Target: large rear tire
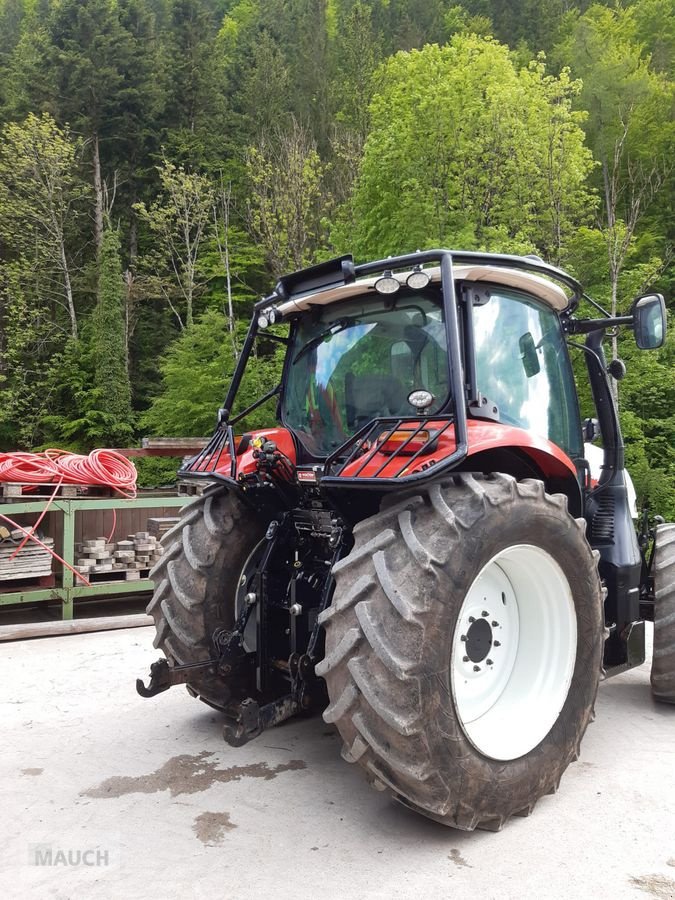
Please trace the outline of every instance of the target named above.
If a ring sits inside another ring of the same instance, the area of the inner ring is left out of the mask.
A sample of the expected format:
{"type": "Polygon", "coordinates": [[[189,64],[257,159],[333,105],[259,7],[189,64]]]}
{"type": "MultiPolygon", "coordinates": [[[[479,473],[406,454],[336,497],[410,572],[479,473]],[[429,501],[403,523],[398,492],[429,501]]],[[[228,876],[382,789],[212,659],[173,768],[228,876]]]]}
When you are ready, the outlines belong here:
{"type": "MultiPolygon", "coordinates": [[[[154,646],[162,650],[171,663],[181,665],[206,661],[214,655],[212,636],[218,628],[232,628],[235,622],[237,593],[246,563],[263,536],[263,527],[238,498],[223,486],[208,488],[203,495],[183,508],[181,519],[162,539],[164,550],[162,557],[150,573],[155,582],[155,591],[146,611],[154,618],[156,629],[154,646]]],[[[194,678],[188,685],[189,692],[217,709],[223,709],[229,700],[251,696],[256,688],[250,678],[228,678],[216,673],[194,678]]]]}
{"type": "Polygon", "coordinates": [[[326,630],[326,656],[316,671],[326,679],[330,701],[324,720],[335,723],[344,741],[343,758],[362,765],[375,787],[389,791],[405,805],[445,824],[467,830],[481,827],[497,831],[512,814],[528,814],[541,795],[555,791],[569,762],[577,757],[582,737],[591,717],[601,671],[604,631],[601,588],[595,555],[585,537],[585,521],[571,518],[564,495],[547,495],[541,482],[496,475],[483,478],[461,474],[358,524],[352,553],[335,566],[336,587],[333,602],[321,617],[326,630]]]}
{"type": "Polygon", "coordinates": [[[654,627],[654,645],[651,675],[652,692],[655,699],[665,702],[675,703],[675,524],[671,523],[658,526],[655,537],[654,578],[655,602],[654,627]]]}

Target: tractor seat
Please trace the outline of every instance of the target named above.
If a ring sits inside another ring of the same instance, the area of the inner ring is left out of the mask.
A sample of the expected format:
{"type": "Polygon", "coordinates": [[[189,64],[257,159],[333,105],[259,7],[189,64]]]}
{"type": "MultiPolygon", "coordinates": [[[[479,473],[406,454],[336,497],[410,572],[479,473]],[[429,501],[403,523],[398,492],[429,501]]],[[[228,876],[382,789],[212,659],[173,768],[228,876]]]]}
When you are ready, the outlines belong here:
{"type": "Polygon", "coordinates": [[[382,416],[393,416],[406,415],[409,411],[407,407],[407,396],[402,383],[395,377],[381,374],[355,375],[350,372],[345,375],[345,407],[347,427],[356,431],[373,419],[382,416]]]}

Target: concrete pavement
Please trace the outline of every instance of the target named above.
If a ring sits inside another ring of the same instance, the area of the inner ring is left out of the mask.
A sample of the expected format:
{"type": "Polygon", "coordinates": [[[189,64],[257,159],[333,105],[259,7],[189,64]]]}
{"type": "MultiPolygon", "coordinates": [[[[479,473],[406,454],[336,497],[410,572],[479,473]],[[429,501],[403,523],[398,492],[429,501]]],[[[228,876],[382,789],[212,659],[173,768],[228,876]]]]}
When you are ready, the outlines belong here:
{"type": "Polygon", "coordinates": [[[601,685],[596,718],[583,741],[581,759],[567,770],[557,795],[543,798],[530,818],[512,820],[500,834],[455,832],[411,813],[368,787],[358,769],[340,760],[338,735],[319,718],[286,723],[239,750],[223,744],[219,716],[178,687],[149,701],[136,696],[134,682],[157,656],[151,645],[151,628],[15,642],[0,646],[0,812],[3,834],[0,852],[0,895],[4,898],[215,898],[229,900],[301,898],[498,898],[675,898],[675,707],[654,705],[649,693],[649,664],[601,685]]]}

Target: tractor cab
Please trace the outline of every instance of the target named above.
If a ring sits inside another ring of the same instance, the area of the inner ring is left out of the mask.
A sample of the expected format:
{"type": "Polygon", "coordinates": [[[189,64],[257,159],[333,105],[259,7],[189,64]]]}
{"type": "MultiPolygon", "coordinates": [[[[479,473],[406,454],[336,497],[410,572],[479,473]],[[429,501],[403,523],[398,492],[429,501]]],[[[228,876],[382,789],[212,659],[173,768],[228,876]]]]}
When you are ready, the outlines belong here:
{"type": "MultiPolygon", "coordinates": [[[[455,401],[450,388],[450,367],[439,270],[434,269],[425,288],[412,289],[405,282],[393,293],[380,295],[376,286],[357,298],[334,301],[299,314],[292,336],[282,392],[281,422],[296,435],[300,444],[317,458],[327,457],[373,419],[407,417],[419,413],[427,417],[453,411],[455,401]]],[[[500,270],[458,268],[455,273],[456,291],[462,299],[459,316],[465,395],[470,389],[474,402],[468,405],[468,417],[518,427],[558,446],[571,460],[582,456],[582,437],[576,391],[558,310],[566,304],[565,294],[554,292],[552,283],[542,292],[540,279],[523,274],[517,289],[501,283],[500,270]],[[493,284],[468,279],[490,274],[493,284]]]]}

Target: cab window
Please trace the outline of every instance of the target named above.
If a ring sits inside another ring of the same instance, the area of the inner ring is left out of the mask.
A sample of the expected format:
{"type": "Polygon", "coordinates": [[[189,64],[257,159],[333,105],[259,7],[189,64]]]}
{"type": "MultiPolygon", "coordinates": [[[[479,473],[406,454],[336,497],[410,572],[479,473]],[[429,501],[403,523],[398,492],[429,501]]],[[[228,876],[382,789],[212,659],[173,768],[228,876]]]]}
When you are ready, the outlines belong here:
{"type": "Polygon", "coordinates": [[[543,303],[525,295],[495,287],[489,289],[489,299],[480,301],[472,306],[477,384],[478,391],[499,407],[500,421],[526,429],[552,441],[572,458],[582,455],[582,439],[576,391],[570,361],[557,314],[543,303]]]}

